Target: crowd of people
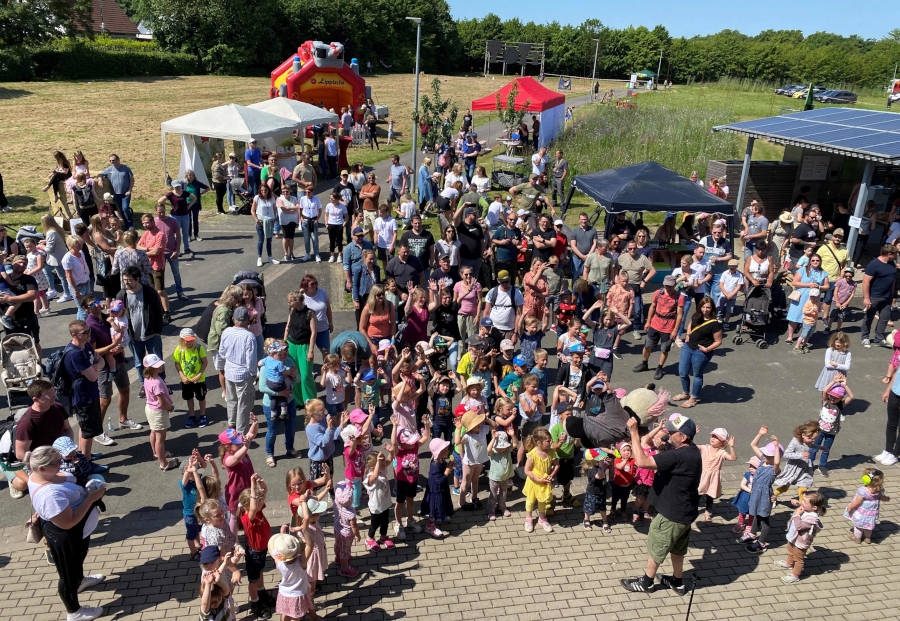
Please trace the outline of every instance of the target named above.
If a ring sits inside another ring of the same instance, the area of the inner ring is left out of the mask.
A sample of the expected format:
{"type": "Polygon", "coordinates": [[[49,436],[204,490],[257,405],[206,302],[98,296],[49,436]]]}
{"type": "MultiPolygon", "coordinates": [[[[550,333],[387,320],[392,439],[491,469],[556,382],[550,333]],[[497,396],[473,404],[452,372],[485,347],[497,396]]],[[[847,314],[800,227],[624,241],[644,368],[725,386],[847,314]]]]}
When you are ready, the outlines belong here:
{"type": "MultiPolygon", "coordinates": [[[[256,617],[292,619],[315,613],[314,593],[329,563],[321,515],[333,516],[334,557],[341,577],[354,577],[354,541],[375,552],[421,532],[442,539],[455,511],[483,512],[491,522],[512,517],[507,501],[514,488],[525,497],[523,529],[551,532],[555,506],[583,507],[585,529],[629,523],[651,520],[646,574],[621,582],[630,591],[648,591],[657,582],[683,594],[683,561],[693,520],[711,521],[722,489],[721,464],[736,459],[734,436],[717,426],[706,444],[695,444],[696,422],[671,408],[690,409],[704,402],[704,372],[729,329],[744,331],[737,303],[759,290],[776,318],[783,311],[787,342],[798,354],[810,351],[820,320],[827,334],[823,368],[816,382],[818,419],[801,423],[785,450],[764,426],[749,444],[754,456],[733,502],[740,514],[734,530],[750,554],[768,549],[773,499],[796,485],[786,559],[775,564],[792,570],[783,582],[796,582],[825,510],[823,495],[811,490],[814,476],[828,477],[828,458],[850,400],[851,341],[843,330],[857,285],[854,261],[847,253],[839,207],[829,220],[802,195],[771,223],[754,200],[733,231],[719,214],[668,214],[653,234],[638,217],[611,213],[600,231],[583,212],[571,228],[559,207],[569,169],[562,152],[535,148],[529,180],[498,194],[481,166],[470,120],[460,149],[441,149],[413,172],[394,158],[384,186],[360,165],[341,172],[325,207],[315,195],[328,175],[304,154],[288,179],[261,166],[250,210],[257,232],[257,267],[279,235],[285,262],[294,261],[294,235],[304,232],[305,260],[339,262],[355,309],[355,328],[336,335],[331,296],[310,273],[288,295],[284,333],[266,333],[268,301],[261,281],[251,275],[223,290],[204,326],[182,329],[171,357],[187,412],[185,427],[218,427],[218,458],[197,446],[182,470],[180,485],[188,551],[201,565],[201,619],[231,618],[235,587],[246,572],[249,602],[256,617]],[[261,395],[266,468],[276,468],[279,437],[287,459],[296,458],[295,435],[304,430],[309,452],[285,476],[291,522],[274,535],[263,513],[268,489],[248,455],[262,423],[253,413],[258,391],[261,395]],[[672,346],[678,347],[679,394],[622,385],[646,384],[645,371],[662,380],[672,346]],[[206,408],[207,374],[216,374],[226,408],[225,421],[211,420],[206,408]],[[275,598],[265,589],[262,574],[268,553],[282,576],[275,598]],[[613,369],[627,347],[642,356],[626,381],[613,369]],[[587,489],[580,500],[570,487],[581,469],[587,489]],[[319,224],[324,216],[329,252],[319,251],[319,224]],[[430,453],[427,478],[420,479],[422,448],[430,453]],[[656,576],[668,554],[672,556],[673,574],[656,576]],[[425,225],[437,219],[439,239],[425,225]]],[[[182,462],[165,450],[176,399],[167,383],[161,332],[171,320],[165,273],[171,269],[177,298],[184,297],[177,260],[200,235],[195,212],[206,189],[190,172],[135,222],[128,203],[134,179],[115,155],[104,172],[115,191],[97,201],[71,236],[47,215],[42,234],[11,241],[0,226],[0,246],[7,260],[4,327],[39,339],[39,321],[51,299],[75,299],[79,309],[50,381],[36,380],[27,391],[32,403],[16,427],[15,453],[28,469],[4,469],[14,498],[30,492],[37,526],[60,576],[59,591],[70,620],[93,619],[102,611],[79,605],[78,593],[104,579],[83,573],[89,538],[102,508],[104,466],[95,462],[92,442],[111,443],[103,428],[116,385],[119,428],[147,429],[154,460],[161,471],[176,471],[182,462]],[[129,363],[141,377],[146,424],[129,419],[129,363]]],[[[899,239],[887,239],[862,276],[863,347],[890,346],[895,353],[883,378],[888,415],[885,450],[874,459],[887,467],[900,456],[900,332],[889,333],[899,239]]],[[[870,541],[884,491],[884,472],[869,468],[848,509],[857,541],[870,541]]],[[[64,170],[54,170],[47,187],[67,182],[64,170]]],[[[721,178],[708,189],[727,197],[728,187],[721,178]]],[[[90,174],[77,172],[74,192],[90,174]]],[[[213,180],[220,209],[222,197],[214,169],[213,180]]]]}

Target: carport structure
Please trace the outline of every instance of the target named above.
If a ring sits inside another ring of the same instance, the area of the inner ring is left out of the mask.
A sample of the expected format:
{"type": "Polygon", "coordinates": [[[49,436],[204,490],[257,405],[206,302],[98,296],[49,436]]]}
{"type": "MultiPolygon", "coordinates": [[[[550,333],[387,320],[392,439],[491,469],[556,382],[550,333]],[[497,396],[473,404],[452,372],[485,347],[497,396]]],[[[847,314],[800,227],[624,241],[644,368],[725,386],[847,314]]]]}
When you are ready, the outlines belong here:
{"type": "Polygon", "coordinates": [[[856,201],[847,244],[849,256],[853,255],[874,169],[876,163],[900,166],[900,113],[839,107],[829,107],[724,125],[714,126],[712,131],[722,131],[747,136],[747,143],[735,206],[737,214],[742,212],[755,139],[760,138],[776,143],[862,160],[865,165],[856,201]]]}

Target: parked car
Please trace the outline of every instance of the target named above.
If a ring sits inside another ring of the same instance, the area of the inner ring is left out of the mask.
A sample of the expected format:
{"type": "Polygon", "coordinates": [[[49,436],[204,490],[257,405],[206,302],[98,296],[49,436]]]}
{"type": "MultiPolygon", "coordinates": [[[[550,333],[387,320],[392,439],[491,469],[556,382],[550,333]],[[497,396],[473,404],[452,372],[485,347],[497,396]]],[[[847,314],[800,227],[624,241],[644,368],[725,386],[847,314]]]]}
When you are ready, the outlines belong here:
{"type": "Polygon", "coordinates": [[[785,90],[783,93],[786,96],[793,96],[793,94],[799,90],[806,88],[806,86],[804,85],[794,85],[790,88],[785,90]]]}
{"type": "Polygon", "coordinates": [[[857,94],[849,91],[841,90],[836,90],[820,94],[817,100],[822,103],[843,104],[855,104],[857,101],[857,94]]]}
{"type": "MultiPolygon", "coordinates": [[[[806,98],[809,88],[807,87],[802,89],[801,89],[792,94],[792,97],[796,99],[806,98]]],[[[825,92],[826,88],[818,86],[813,86],[813,95],[825,92]]]]}
{"type": "Polygon", "coordinates": [[[797,85],[792,84],[788,84],[784,86],[776,89],[774,90],[775,94],[782,95],[786,94],[786,91],[797,87],[797,85]]]}

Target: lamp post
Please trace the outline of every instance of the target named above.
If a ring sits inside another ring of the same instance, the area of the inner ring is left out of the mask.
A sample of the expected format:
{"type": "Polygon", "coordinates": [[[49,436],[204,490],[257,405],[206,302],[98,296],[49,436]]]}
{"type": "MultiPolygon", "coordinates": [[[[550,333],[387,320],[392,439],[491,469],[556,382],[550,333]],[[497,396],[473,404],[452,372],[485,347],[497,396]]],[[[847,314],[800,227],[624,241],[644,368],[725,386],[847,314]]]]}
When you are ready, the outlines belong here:
{"type": "MultiPolygon", "coordinates": [[[[416,115],[418,114],[419,92],[419,71],[420,49],[421,24],[422,19],[418,17],[406,17],[406,19],[415,22],[417,26],[416,49],[414,109],[416,115]]],[[[418,127],[414,125],[412,133],[412,168],[413,172],[410,186],[414,192],[417,188],[417,145],[418,127]]]]}
{"type": "Polygon", "coordinates": [[[662,47],[659,51],[660,53],[659,59],[658,68],[656,79],[657,86],[660,78],[661,66],[663,51],[662,47]]]}
{"type": "Polygon", "coordinates": [[[599,44],[599,39],[592,39],[595,43],[595,51],[590,89],[590,101],[594,101],[594,88],[596,72],[599,44]]]}

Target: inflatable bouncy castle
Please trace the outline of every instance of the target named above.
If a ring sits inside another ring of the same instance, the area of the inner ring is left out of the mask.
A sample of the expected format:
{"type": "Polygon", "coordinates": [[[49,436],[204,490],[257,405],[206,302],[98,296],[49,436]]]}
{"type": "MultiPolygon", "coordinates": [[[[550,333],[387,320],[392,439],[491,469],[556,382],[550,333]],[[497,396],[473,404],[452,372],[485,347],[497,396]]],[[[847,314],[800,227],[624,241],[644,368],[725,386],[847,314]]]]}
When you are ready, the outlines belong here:
{"type": "Polygon", "coordinates": [[[344,49],[343,44],[335,42],[329,44],[319,41],[306,41],[298,49],[296,55],[290,57],[271,72],[270,97],[282,96],[340,112],[341,107],[352,107],[355,119],[362,121],[361,111],[366,103],[366,92],[365,81],[358,73],[358,65],[355,61],[352,67],[344,61],[344,49]]]}

